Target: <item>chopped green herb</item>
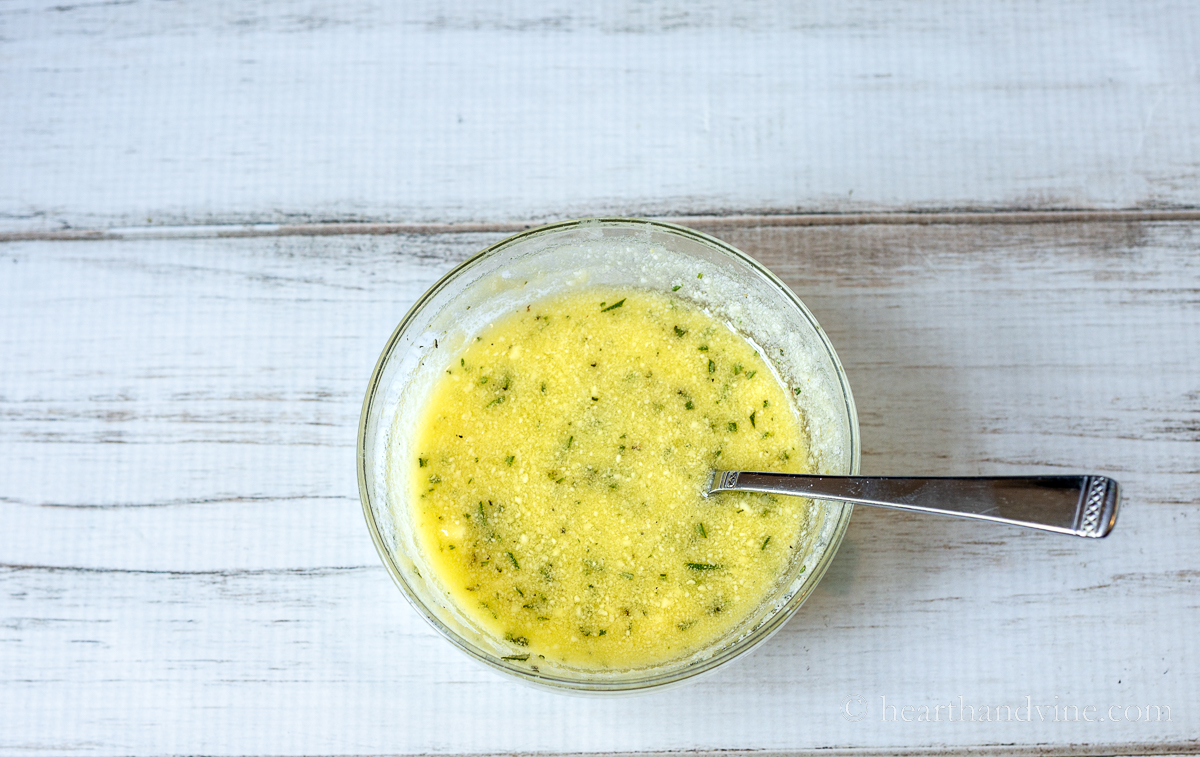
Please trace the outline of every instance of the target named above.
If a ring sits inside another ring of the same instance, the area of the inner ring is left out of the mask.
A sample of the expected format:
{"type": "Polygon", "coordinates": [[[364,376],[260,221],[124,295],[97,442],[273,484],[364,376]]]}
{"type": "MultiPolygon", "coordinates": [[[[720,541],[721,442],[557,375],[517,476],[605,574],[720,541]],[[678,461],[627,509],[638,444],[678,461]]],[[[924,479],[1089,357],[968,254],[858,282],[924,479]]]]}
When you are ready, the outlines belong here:
{"type": "Polygon", "coordinates": [[[763,541],[760,548],[760,551],[765,551],[766,548],[771,540],[771,536],[769,534],[763,541]]]}
{"type": "Polygon", "coordinates": [[[711,359],[709,359],[708,364],[708,372],[712,373],[715,372],[716,368],[715,362],[711,359]]]}
{"type": "Polygon", "coordinates": [[[798,396],[801,392],[801,388],[795,388],[793,389],[794,395],[798,396]]]}
{"type": "Polygon", "coordinates": [[[728,422],[728,432],[736,432],[738,427],[736,422],[728,422]]]}
{"type": "Polygon", "coordinates": [[[570,449],[572,445],[573,441],[573,436],[574,435],[570,436],[567,443],[566,444],[566,449],[570,449]]]}
{"type": "Polygon", "coordinates": [[[698,522],[696,525],[696,530],[699,535],[704,538],[707,538],[707,534],[703,523],[698,522]]]}
{"type": "Polygon", "coordinates": [[[625,297],[619,301],[607,307],[602,308],[601,312],[605,312],[621,307],[625,301],[625,297]]]}
{"type": "Polygon", "coordinates": [[[485,384],[489,382],[489,378],[488,376],[485,376],[481,377],[480,382],[481,384],[485,384]]]}
{"type": "Polygon", "coordinates": [[[515,455],[511,455],[506,457],[506,463],[510,468],[515,460],[515,455]]]}
{"type": "Polygon", "coordinates": [[[690,399],[685,402],[685,408],[686,410],[690,410],[694,409],[694,402],[690,399]]]}
{"type": "Polygon", "coordinates": [[[619,575],[627,580],[633,580],[634,578],[633,574],[625,572],[623,572],[619,573],[619,575]]]}
{"type": "Polygon", "coordinates": [[[740,374],[743,370],[743,366],[740,364],[734,364],[733,371],[734,375],[740,374]]]}
{"type": "Polygon", "coordinates": [[[698,347],[699,352],[700,351],[705,352],[709,350],[709,346],[707,345],[702,345],[698,347]]]}
{"type": "Polygon", "coordinates": [[[442,478],[436,474],[429,476],[430,483],[440,483],[442,478]]]}
{"type": "Polygon", "coordinates": [[[752,424],[752,428],[756,428],[756,410],[750,414],[749,418],[752,424]]]}
{"type": "Polygon", "coordinates": [[[807,567],[802,565],[799,570],[798,573],[804,573],[807,567]]]}
{"type": "Polygon", "coordinates": [[[519,564],[517,560],[511,551],[506,553],[509,559],[512,563],[514,567],[519,570],[520,568],[519,564]]]}
{"type": "Polygon", "coordinates": [[[419,466],[420,467],[426,467],[428,463],[428,459],[424,458],[418,458],[419,466]]]}
{"type": "Polygon", "coordinates": [[[484,407],[489,407],[493,405],[502,404],[505,399],[505,395],[500,395],[495,398],[484,407]]]}
{"type": "Polygon", "coordinates": [[[769,400],[764,400],[763,403],[763,407],[764,409],[768,407],[769,407],[769,400]]]}
{"type": "Polygon", "coordinates": [[[540,388],[541,392],[544,393],[546,392],[546,383],[542,381],[540,388]]]}
{"type": "Polygon", "coordinates": [[[709,570],[718,570],[722,568],[722,566],[717,564],[701,563],[696,563],[690,562],[686,563],[686,567],[692,570],[706,571],[709,570]]]}
{"type": "Polygon", "coordinates": [[[528,646],[528,639],[523,636],[515,636],[510,632],[505,635],[506,640],[519,646],[528,646]]]}
{"type": "Polygon", "coordinates": [[[528,653],[524,654],[505,656],[501,657],[502,660],[509,661],[527,661],[530,655],[528,653]]]}
{"type": "Polygon", "coordinates": [[[756,375],[757,371],[756,370],[752,370],[746,373],[746,377],[747,379],[751,379],[756,375]]]}
{"type": "Polygon", "coordinates": [[[672,291],[678,291],[681,287],[683,285],[674,285],[676,286],[672,287],[672,291]]]}
{"type": "Polygon", "coordinates": [[[674,325],[674,331],[677,337],[682,337],[687,333],[687,329],[682,328],[678,325],[674,325]]]}
{"type": "Polygon", "coordinates": [[[701,272],[697,274],[697,279],[702,279],[703,277],[703,273],[701,272]]]}

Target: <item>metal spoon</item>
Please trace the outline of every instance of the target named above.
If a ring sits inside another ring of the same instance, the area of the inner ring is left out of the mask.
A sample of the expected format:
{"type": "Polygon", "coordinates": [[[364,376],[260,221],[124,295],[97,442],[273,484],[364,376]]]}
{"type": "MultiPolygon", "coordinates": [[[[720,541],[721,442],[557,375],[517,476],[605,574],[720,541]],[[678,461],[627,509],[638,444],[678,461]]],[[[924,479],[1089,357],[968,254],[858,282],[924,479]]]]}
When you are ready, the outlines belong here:
{"type": "Polygon", "coordinates": [[[1119,483],[1110,478],[1090,475],[1025,477],[879,477],[811,475],[745,471],[714,471],[706,497],[724,491],[745,491],[798,496],[916,512],[953,516],[1008,524],[1082,537],[1103,538],[1115,525],[1119,501],[1119,483]]]}

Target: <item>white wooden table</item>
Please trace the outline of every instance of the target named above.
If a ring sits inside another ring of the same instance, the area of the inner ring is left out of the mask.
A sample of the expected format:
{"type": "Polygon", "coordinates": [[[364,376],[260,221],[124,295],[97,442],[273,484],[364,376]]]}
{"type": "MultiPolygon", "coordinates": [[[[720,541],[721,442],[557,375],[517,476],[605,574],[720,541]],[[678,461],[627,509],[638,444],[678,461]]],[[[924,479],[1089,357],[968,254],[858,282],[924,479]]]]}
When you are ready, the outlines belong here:
{"type": "Polygon", "coordinates": [[[315,2],[61,4],[0,2],[0,753],[8,755],[296,755],[671,752],[1118,754],[1200,751],[1200,7],[1191,2],[833,3],[628,3],[588,10],[567,2],[362,4],[315,2]],[[829,575],[784,630],[753,655],[687,688],[616,700],[569,698],[522,688],[470,663],[419,620],[387,578],[363,525],[354,473],[355,428],[367,377],[389,333],[416,297],[459,260],[528,223],[603,212],[671,217],[713,233],[764,261],[807,302],[836,344],[859,403],[865,473],[989,474],[1092,471],[1120,479],[1126,497],[1115,534],[1099,542],[860,508],[829,575]]]}

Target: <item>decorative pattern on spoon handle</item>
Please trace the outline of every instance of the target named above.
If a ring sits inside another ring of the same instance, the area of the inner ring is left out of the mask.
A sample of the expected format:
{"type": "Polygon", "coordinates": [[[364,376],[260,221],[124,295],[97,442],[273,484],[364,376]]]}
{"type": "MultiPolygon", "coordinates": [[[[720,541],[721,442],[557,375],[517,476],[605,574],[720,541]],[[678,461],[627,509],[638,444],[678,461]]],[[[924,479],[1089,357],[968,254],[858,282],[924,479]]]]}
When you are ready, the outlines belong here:
{"type": "Polygon", "coordinates": [[[721,475],[720,480],[716,489],[731,489],[737,485],[739,475],[739,471],[724,471],[721,475]]]}
{"type": "Polygon", "coordinates": [[[1109,495],[1110,484],[1114,484],[1108,478],[1099,476],[1090,477],[1081,500],[1077,530],[1080,536],[1095,537],[1099,536],[1104,525],[1102,517],[1106,501],[1109,495]]]}

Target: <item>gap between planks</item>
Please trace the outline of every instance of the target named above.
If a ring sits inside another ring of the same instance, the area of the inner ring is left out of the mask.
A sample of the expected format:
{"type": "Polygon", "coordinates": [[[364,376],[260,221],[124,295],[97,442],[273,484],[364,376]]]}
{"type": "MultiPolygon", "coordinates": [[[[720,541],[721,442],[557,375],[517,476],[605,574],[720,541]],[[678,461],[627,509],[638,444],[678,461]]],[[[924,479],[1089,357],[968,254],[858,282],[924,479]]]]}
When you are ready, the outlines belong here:
{"type": "MultiPolygon", "coordinates": [[[[1080,210],[968,212],[885,212],[881,213],[699,216],[654,217],[659,220],[696,228],[836,226],[875,225],[974,225],[1007,224],[1180,222],[1200,222],[1200,208],[1150,211],[1129,210],[1107,211],[1080,210]]],[[[0,242],[45,241],[120,241],[178,239],[406,234],[411,235],[432,235],[454,233],[514,233],[539,226],[540,222],[433,223],[370,222],[333,223],[155,226],[102,229],[67,229],[40,231],[0,232],[0,242]]]]}
{"type": "MultiPolygon", "coordinates": [[[[1134,745],[1074,743],[1062,746],[997,744],[955,747],[906,747],[891,749],[843,747],[800,749],[648,751],[592,752],[526,752],[480,753],[462,752],[448,753],[448,757],[1001,757],[1156,757],[1168,755],[1175,757],[1200,757],[1194,741],[1134,745]]],[[[435,753],[425,752],[411,757],[426,757],[435,753]]]]}

